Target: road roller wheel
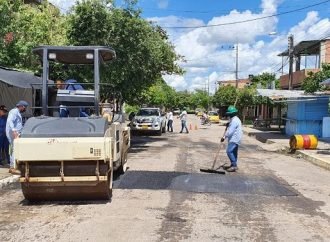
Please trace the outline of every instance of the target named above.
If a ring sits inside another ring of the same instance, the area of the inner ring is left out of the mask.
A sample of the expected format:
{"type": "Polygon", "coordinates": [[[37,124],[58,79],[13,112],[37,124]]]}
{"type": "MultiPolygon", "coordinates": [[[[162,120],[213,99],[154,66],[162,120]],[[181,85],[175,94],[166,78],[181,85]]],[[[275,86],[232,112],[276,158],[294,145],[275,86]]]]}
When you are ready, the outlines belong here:
{"type": "MultiPolygon", "coordinates": [[[[21,185],[23,194],[26,200],[31,201],[60,201],[83,200],[110,200],[112,196],[112,192],[113,168],[110,169],[109,164],[101,164],[100,167],[101,174],[106,175],[108,180],[100,181],[79,181],[63,183],[64,182],[22,182],[21,185]]],[[[39,173],[40,170],[38,170],[38,174],[44,174],[48,169],[42,169],[42,172],[39,173]]],[[[83,173],[82,177],[87,176],[90,174],[83,173]]],[[[32,166],[32,168],[37,168],[36,166],[32,166]]],[[[24,177],[22,172],[21,178],[24,177]]],[[[85,167],[82,171],[86,171],[85,167]]],[[[29,171],[33,174],[33,170],[29,171]]],[[[95,169],[94,166],[90,168],[95,169]]],[[[67,169],[67,170],[69,174],[69,169],[67,169]]],[[[21,170],[24,171],[23,167],[21,170]]]]}

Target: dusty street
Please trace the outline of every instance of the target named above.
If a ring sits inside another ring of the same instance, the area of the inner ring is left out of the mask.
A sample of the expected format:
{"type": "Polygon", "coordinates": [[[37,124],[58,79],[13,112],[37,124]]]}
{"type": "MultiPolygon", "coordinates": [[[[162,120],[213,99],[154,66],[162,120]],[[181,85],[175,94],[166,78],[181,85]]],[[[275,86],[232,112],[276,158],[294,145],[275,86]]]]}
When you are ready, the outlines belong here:
{"type": "MultiPolygon", "coordinates": [[[[302,160],[276,153],[262,151],[258,148],[259,142],[248,137],[244,137],[244,141],[239,151],[239,171],[234,174],[221,175],[201,173],[199,168],[211,166],[224,127],[216,124],[190,131],[190,134],[178,134],[179,121],[175,120],[175,132],[166,134],[160,137],[154,136],[139,136],[133,138],[129,159],[129,169],[126,174],[119,177],[115,181],[112,201],[44,203],[31,204],[25,201],[18,184],[1,191],[0,206],[0,241],[7,241],[330,241],[330,172],[322,169],[302,160]]],[[[225,153],[222,148],[219,164],[228,161],[225,153]]],[[[193,124],[197,123],[197,119],[191,115],[190,120],[193,124]]]]}

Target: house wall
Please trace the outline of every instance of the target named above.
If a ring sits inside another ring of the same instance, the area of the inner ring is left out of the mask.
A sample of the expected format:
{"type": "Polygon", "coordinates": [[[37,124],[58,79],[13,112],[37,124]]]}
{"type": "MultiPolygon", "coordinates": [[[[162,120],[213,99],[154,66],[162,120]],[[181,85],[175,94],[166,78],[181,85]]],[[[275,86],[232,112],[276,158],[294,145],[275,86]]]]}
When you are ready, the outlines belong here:
{"type": "Polygon", "coordinates": [[[321,42],[320,49],[320,62],[323,63],[330,63],[330,40],[325,40],[327,41],[321,42]]]}
{"type": "MultiPolygon", "coordinates": [[[[301,87],[302,84],[304,79],[307,77],[309,72],[314,72],[314,73],[319,71],[319,69],[305,69],[299,71],[293,72],[293,79],[292,86],[293,88],[297,88],[301,87]]],[[[280,85],[281,89],[288,89],[289,85],[289,74],[287,74],[280,77],[280,85]]]]}

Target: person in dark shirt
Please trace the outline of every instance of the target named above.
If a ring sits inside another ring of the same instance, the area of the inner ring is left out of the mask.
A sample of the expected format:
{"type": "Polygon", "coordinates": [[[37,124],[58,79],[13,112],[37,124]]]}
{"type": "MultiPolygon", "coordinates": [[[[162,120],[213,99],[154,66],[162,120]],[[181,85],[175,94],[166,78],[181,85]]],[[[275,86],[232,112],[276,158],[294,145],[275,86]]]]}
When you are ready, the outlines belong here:
{"type": "Polygon", "coordinates": [[[4,105],[1,105],[0,108],[0,164],[3,163],[1,164],[5,165],[4,161],[6,158],[8,164],[10,163],[9,148],[9,144],[8,140],[6,136],[6,127],[8,110],[7,109],[4,105]]]}

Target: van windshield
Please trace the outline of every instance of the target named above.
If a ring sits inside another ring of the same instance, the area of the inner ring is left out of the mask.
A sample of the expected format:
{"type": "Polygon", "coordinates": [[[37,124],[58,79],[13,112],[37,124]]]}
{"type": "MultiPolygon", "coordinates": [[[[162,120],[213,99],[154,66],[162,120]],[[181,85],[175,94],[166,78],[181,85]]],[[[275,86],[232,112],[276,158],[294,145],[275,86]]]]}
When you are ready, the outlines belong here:
{"type": "Polygon", "coordinates": [[[140,109],[137,114],[137,116],[159,116],[159,111],[156,109],[140,109]]]}

